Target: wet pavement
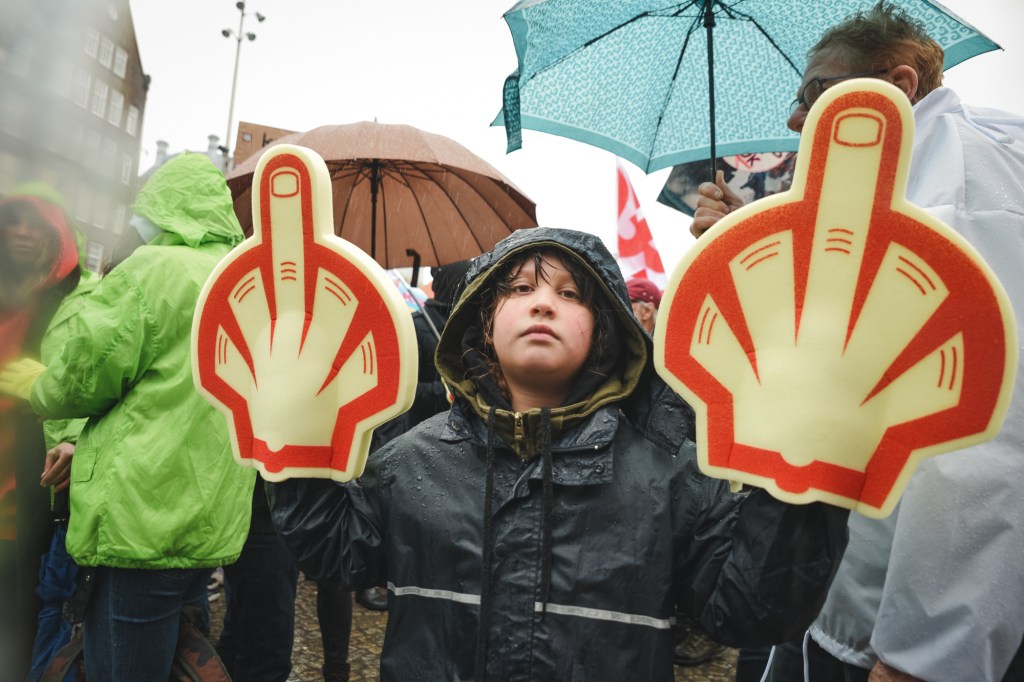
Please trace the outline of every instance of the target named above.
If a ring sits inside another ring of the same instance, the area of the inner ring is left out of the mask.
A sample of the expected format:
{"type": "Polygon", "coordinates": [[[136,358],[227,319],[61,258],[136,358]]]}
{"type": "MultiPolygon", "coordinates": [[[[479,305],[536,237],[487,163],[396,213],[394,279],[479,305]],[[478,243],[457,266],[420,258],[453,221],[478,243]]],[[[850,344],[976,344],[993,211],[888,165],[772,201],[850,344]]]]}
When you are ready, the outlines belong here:
{"type": "MultiPolygon", "coordinates": [[[[322,646],[316,614],[316,583],[299,578],[296,607],[295,639],[292,658],[293,667],[289,682],[316,682],[322,679],[320,668],[322,664],[322,646]]],[[[380,649],[388,613],[370,611],[356,604],[353,610],[353,623],[350,647],[351,682],[368,682],[378,680],[380,649]]],[[[687,668],[675,667],[675,682],[733,682],[735,675],[736,652],[728,649],[723,655],[704,665],[687,668]]],[[[223,617],[223,596],[211,602],[212,622],[211,640],[216,641],[223,617]]]]}

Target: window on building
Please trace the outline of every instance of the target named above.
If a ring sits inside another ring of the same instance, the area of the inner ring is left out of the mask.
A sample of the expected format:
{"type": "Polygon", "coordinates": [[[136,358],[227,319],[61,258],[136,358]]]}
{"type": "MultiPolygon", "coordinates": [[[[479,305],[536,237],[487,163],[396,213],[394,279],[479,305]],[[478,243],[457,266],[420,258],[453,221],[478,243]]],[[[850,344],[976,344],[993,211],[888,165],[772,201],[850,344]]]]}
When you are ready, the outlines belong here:
{"type": "Polygon", "coordinates": [[[120,128],[125,99],[124,95],[116,89],[112,89],[110,95],[107,117],[108,122],[119,128],[120,128]]]}
{"type": "Polygon", "coordinates": [[[109,198],[105,193],[101,193],[96,196],[94,201],[91,220],[92,224],[102,229],[107,229],[111,215],[109,198]]]}
{"type": "Polygon", "coordinates": [[[94,58],[97,56],[100,39],[98,31],[92,28],[88,28],[85,35],[84,52],[89,56],[94,58]]]}
{"type": "Polygon", "coordinates": [[[115,141],[106,137],[102,144],[102,155],[100,163],[100,169],[102,174],[106,177],[114,177],[117,160],[117,145],[115,141]]]}
{"type": "Polygon", "coordinates": [[[86,131],[82,162],[91,169],[95,167],[99,160],[99,154],[101,143],[101,137],[99,133],[93,130],[86,131]]]}
{"type": "Polygon", "coordinates": [[[121,176],[121,180],[122,184],[130,186],[131,184],[134,173],[134,159],[129,155],[125,154],[122,155],[121,176]]]}
{"type": "Polygon", "coordinates": [[[90,271],[100,273],[103,265],[104,249],[103,244],[90,240],[87,247],[87,256],[85,266],[90,271]]]}
{"type": "Polygon", "coordinates": [[[124,231],[127,219],[127,208],[124,204],[118,203],[115,207],[111,227],[111,231],[116,235],[121,235],[124,231]]]}
{"type": "Polygon", "coordinates": [[[138,132],[139,120],[139,109],[131,104],[128,109],[125,125],[125,131],[132,136],[136,136],[138,132]]]}
{"type": "Polygon", "coordinates": [[[84,126],[80,121],[71,121],[67,127],[67,143],[65,149],[65,155],[72,160],[76,160],[80,158],[82,153],[82,148],[85,131],[84,126]]]}
{"type": "Polygon", "coordinates": [[[113,41],[106,37],[102,37],[100,45],[98,59],[101,65],[109,69],[112,68],[114,51],[114,45],[113,41]]]}
{"type": "Polygon", "coordinates": [[[48,113],[47,131],[43,142],[48,150],[57,153],[63,153],[66,148],[66,132],[67,128],[66,121],[60,110],[56,108],[52,108],[48,113]]]}
{"type": "Polygon", "coordinates": [[[113,66],[113,70],[116,75],[121,78],[125,77],[127,69],[128,58],[128,54],[124,49],[118,46],[115,49],[113,66]]]}
{"type": "Polygon", "coordinates": [[[92,205],[92,193],[90,187],[83,182],[79,187],[74,205],[74,217],[82,222],[87,221],[91,213],[92,205]]]}
{"type": "Polygon", "coordinates": [[[109,87],[107,83],[97,80],[94,84],[91,102],[91,109],[92,113],[101,118],[105,117],[106,112],[109,87]]]}
{"type": "Polygon", "coordinates": [[[77,105],[83,108],[88,107],[92,76],[88,72],[81,68],[76,68],[75,77],[73,100],[77,105]]]}

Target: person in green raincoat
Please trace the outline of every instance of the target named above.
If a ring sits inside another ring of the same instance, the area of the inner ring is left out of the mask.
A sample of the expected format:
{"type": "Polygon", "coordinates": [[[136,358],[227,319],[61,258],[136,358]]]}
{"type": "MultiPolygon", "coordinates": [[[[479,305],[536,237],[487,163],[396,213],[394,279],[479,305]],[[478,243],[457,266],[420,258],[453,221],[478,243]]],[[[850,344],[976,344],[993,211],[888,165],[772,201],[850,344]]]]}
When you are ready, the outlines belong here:
{"type": "Polygon", "coordinates": [[[95,568],[92,591],[84,622],[84,644],[87,678],[101,680],[159,680],[169,678],[183,606],[202,605],[211,569],[237,560],[247,533],[255,471],[237,466],[231,453],[226,421],[193,387],[190,357],[190,335],[196,299],[213,267],[243,238],[223,176],[204,155],[182,154],[163,165],[137,195],[132,222],[148,242],[111,271],[83,301],[76,315],[68,321],[68,341],[46,367],[8,369],[0,381],[23,386],[35,411],[45,419],[89,417],[75,449],[70,476],[70,518],[66,548],[78,564],[95,568]]]}

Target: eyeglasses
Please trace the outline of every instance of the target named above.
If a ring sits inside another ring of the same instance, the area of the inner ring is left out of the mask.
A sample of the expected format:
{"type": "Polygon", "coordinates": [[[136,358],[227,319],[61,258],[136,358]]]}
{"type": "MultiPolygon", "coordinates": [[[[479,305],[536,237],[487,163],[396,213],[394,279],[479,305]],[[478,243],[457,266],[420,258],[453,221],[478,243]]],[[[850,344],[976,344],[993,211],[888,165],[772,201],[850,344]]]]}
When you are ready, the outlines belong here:
{"type": "Polygon", "coordinates": [[[824,78],[816,78],[809,81],[802,89],[795,100],[790,104],[790,115],[799,107],[802,106],[809,110],[826,89],[824,84],[854,78],[875,76],[887,73],[890,69],[882,69],[875,71],[843,75],[824,78]]]}

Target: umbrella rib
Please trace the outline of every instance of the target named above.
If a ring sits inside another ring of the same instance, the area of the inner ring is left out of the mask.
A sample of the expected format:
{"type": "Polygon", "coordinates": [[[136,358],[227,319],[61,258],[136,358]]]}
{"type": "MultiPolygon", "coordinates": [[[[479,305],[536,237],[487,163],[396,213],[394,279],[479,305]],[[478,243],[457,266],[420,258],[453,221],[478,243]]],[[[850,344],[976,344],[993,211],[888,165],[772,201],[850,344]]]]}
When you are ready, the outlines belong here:
{"type": "Polygon", "coordinates": [[[758,30],[787,62],[799,76],[803,75],[799,68],[796,66],[792,60],[760,23],[752,16],[748,14],[723,5],[719,1],[717,4],[723,6],[723,11],[731,17],[734,14],[748,21],[755,26],[758,30]]]}
{"type": "MultiPolygon", "coordinates": [[[[377,262],[383,263],[384,269],[389,269],[389,237],[388,224],[387,195],[385,183],[381,181],[378,188],[379,196],[379,203],[381,211],[381,231],[383,247],[383,259],[377,262]]],[[[372,209],[375,213],[377,208],[375,204],[372,209]]]]}
{"type": "Polygon", "coordinates": [[[340,217],[335,215],[335,221],[336,225],[332,226],[336,236],[341,236],[341,227],[345,222],[350,207],[356,193],[355,188],[361,181],[364,176],[362,172],[361,166],[354,166],[346,164],[339,166],[332,171],[330,176],[332,181],[340,177],[353,176],[357,176],[357,178],[352,184],[352,189],[348,194],[343,204],[340,217]]]}
{"type": "Polygon", "coordinates": [[[531,79],[543,72],[554,67],[595,43],[641,19],[651,16],[651,12],[649,11],[637,15],[588,40],[584,43],[550,63],[535,71],[528,77],[531,79]]]}
{"type": "MultiPolygon", "coordinates": [[[[386,173],[389,178],[409,190],[417,206],[418,212],[426,229],[427,238],[434,258],[440,265],[440,260],[434,238],[427,224],[426,216],[419,196],[412,188],[409,177],[415,174],[416,178],[430,182],[438,186],[441,191],[446,193],[434,179],[431,173],[416,162],[402,161],[400,166],[399,162],[391,163],[387,168],[386,173]]],[[[384,223],[385,253],[387,253],[387,239],[388,235],[386,217],[388,213],[384,209],[384,223]]],[[[447,167],[441,166],[442,171],[447,172],[447,167]]],[[[381,195],[383,203],[384,197],[383,190],[381,195]]]]}
{"type": "MultiPolygon", "coordinates": [[[[678,56],[677,63],[671,81],[674,84],[678,76],[682,61],[686,53],[690,39],[695,31],[698,27],[698,22],[702,20],[698,17],[693,20],[686,34],[686,38],[678,56]]],[[[673,88],[671,84],[666,90],[666,94],[654,129],[654,133],[651,148],[652,153],[654,149],[654,143],[657,139],[667,106],[667,102],[671,97],[673,88]]],[[[679,12],[683,11],[687,8],[681,8],[679,12]]],[[[693,2],[689,6],[693,7],[693,2]]]]}
{"type": "MultiPolygon", "coordinates": [[[[463,211],[461,207],[450,196],[447,191],[433,176],[428,179],[434,183],[445,196],[448,196],[453,206],[466,226],[469,234],[475,243],[480,253],[486,252],[489,248],[484,248],[463,211]]],[[[461,175],[457,167],[443,166],[444,173],[450,173],[464,183],[469,187],[473,187],[472,183],[468,182],[466,178],[461,175]]],[[[481,194],[480,198],[495,215],[500,220],[500,215],[494,206],[481,194]]],[[[487,182],[496,182],[491,178],[486,176],[482,176],[487,182]]],[[[436,246],[434,247],[432,235],[431,236],[431,244],[437,258],[436,246]]],[[[441,263],[439,257],[437,262],[441,263]]],[[[513,228],[508,228],[510,232],[513,228]]]]}
{"type": "MultiPolygon", "coordinates": [[[[434,260],[440,265],[441,261],[437,249],[433,235],[427,223],[427,219],[418,193],[411,192],[416,203],[419,214],[424,226],[430,246],[434,260]]],[[[441,192],[447,194],[427,171],[416,166],[412,165],[415,170],[421,172],[426,180],[435,184],[441,192]]],[[[454,207],[458,210],[458,206],[454,207]]]]}
{"type": "MultiPolygon", "coordinates": [[[[739,17],[753,24],[794,70],[797,74],[802,76],[802,72],[798,69],[791,59],[779,46],[769,33],[750,15],[727,6],[719,0],[712,0],[714,4],[720,7],[722,12],[733,18],[739,17]]],[[[701,17],[696,17],[690,27],[682,48],[680,51],[675,70],[672,77],[673,84],[676,80],[691,37],[697,28],[701,17]]],[[[655,127],[654,137],[655,141],[658,136],[667,106],[667,101],[671,98],[672,86],[667,89],[665,99],[655,127]]],[[[676,16],[695,3],[691,3],[687,7],[681,8],[676,12],[676,16]]]]}

